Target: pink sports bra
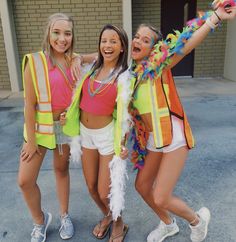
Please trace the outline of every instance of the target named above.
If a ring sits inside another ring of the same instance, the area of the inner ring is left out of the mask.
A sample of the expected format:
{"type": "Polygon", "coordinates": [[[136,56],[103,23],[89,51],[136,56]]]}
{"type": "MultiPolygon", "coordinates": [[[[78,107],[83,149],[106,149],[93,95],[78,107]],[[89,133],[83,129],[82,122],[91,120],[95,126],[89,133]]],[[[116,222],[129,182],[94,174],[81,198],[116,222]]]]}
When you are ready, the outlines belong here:
{"type": "Polygon", "coordinates": [[[113,82],[107,85],[107,87],[103,89],[104,90],[99,93],[94,94],[90,92],[91,85],[93,86],[92,87],[95,91],[97,88],[98,90],[101,85],[101,83],[100,82],[95,80],[95,81],[91,84],[90,81],[90,77],[89,77],[84,81],[82,89],[82,98],[80,103],[80,107],[83,111],[97,115],[103,115],[108,116],[112,115],[113,112],[115,107],[117,94],[117,82],[113,82]]]}
{"type": "Polygon", "coordinates": [[[51,94],[51,99],[52,111],[54,111],[68,108],[71,103],[73,88],[73,82],[70,70],[70,68],[66,68],[65,73],[57,66],[53,67],[49,59],[48,60],[48,70],[51,94]]]}

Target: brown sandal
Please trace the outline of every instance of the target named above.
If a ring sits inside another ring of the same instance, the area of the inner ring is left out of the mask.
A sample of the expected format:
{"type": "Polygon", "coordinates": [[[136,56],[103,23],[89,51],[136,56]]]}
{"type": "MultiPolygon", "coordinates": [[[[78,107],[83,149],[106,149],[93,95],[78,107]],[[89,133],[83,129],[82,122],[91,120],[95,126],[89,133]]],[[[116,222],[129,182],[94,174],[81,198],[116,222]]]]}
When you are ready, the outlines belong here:
{"type": "Polygon", "coordinates": [[[97,235],[100,233],[99,231],[96,236],[93,231],[93,235],[98,239],[104,239],[107,235],[111,227],[112,221],[113,223],[112,219],[107,225],[102,225],[102,223],[103,219],[107,217],[106,215],[95,227],[94,230],[97,226],[100,231],[104,229],[103,234],[100,236],[97,235]]]}
{"type": "Polygon", "coordinates": [[[127,233],[129,228],[127,224],[125,224],[123,228],[123,231],[120,233],[114,236],[111,235],[109,239],[109,242],[114,242],[112,241],[118,238],[122,238],[121,242],[123,242],[127,233]]]}

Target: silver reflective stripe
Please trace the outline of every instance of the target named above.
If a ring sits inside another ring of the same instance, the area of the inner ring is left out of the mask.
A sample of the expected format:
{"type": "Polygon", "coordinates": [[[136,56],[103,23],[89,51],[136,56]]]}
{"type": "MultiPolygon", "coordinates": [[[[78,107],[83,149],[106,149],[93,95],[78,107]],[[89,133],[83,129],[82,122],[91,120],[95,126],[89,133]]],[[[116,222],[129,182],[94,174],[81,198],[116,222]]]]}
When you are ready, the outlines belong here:
{"type": "Polygon", "coordinates": [[[47,79],[47,73],[45,73],[45,70],[43,65],[43,61],[39,53],[33,53],[32,55],[34,59],[35,69],[37,80],[38,87],[39,91],[39,102],[49,102],[49,99],[47,87],[47,82],[46,77],[47,79]]]}
{"type": "Polygon", "coordinates": [[[37,110],[41,111],[42,112],[51,112],[52,111],[51,104],[49,103],[39,103],[37,106],[37,110]]]}
{"type": "Polygon", "coordinates": [[[41,133],[54,134],[54,126],[52,125],[45,125],[36,123],[35,128],[37,132],[41,133]]]}

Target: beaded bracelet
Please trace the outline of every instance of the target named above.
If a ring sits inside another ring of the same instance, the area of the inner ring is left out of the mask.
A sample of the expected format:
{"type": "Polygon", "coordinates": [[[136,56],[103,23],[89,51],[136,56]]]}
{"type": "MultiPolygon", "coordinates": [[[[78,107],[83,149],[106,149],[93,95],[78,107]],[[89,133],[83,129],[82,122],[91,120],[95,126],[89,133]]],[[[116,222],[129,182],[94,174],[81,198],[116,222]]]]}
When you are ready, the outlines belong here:
{"type": "Polygon", "coordinates": [[[206,22],[205,22],[213,31],[218,25],[213,23],[210,18],[207,18],[206,22]]]}
{"type": "Polygon", "coordinates": [[[214,13],[220,22],[222,21],[222,20],[216,12],[215,10],[214,13]]]}

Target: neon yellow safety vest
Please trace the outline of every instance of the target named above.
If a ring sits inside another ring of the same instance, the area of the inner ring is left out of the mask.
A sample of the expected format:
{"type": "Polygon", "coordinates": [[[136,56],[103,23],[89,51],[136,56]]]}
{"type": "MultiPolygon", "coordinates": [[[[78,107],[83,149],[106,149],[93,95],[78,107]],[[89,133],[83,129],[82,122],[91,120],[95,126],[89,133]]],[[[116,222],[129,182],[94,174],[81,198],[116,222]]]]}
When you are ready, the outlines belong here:
{"type": "MultiPolygon", "coordinates": [[[[36,113],[35,120],[36,118],[35,129],[36,143],[47,148],[52,149],[56,148],[56,142],[54,130],[52,110],[51,103],[51,96],[49,79],[48,72],[47,61],[44,54],[41,50],[40,52],[28,54],[24,56],[22,63],[22,68],[23,86],[25,90],[24,71],[27,62],[29,65],[35,92],[37,100],[36,113]]],[[[24,138],[27,143],[27,135],[26,126],[24,123],[24,138]]],[[[25,96],[25,91],[24,92],[24,98],[25,96]]]]}
{"type": "MultiPolygon", "coordinates": [[[[124,110],[126,107],[128,113],[127,105],[128,105],[131,94],[131,90],[133,86],[133,85],[129,78],[125,78],[125,80],[119,81],[120,78],[123,73],[118,77],[118,82],[117,103],[116,108],[113,113],[114,121],[115,121],[114,134],[114,151],[117,156],[121,155],[120,154],[121,148],[121,142],[124,137],[124,133],[122,130],[122,124],[128,120],[124,120],[124,113],[126,110],[124,110]],[[126,100],[123,97],[122,93],[124,94],[125,93],[130,93],[130,96],[128,94],[126,100]],[[126,82],[125,86],[123,83],[126,82]]],[[[80,115],[80,111],[79,107],[82,88],[84,81],[90,76],[92,71],[89,71],[80,82],[77,88],[73,98],[72,103],[67,112],[66,117],[66,123],[63,127],[63,132],[67,135],[72,137],[80,134],[80,128],[79,123],[80,115]]]]}
{"type": "MultiPolygon", "coordinates": [[[[148,89],[147,93],[145,97],[137,97],[141,99],[146,98],[150,99],[151,106],[151,110],[150,110],[152,122],[153,132],[154,141],[156,148],[162,148],[167,146],[171,144],[173,138],[173,134],[171,116],[173,115],[177,117],[183,121],[184,133],[187,145],[189,149],[194,148],[194,138],[187,118],[176,90],[175,84],[170,70],[164,70],[161,76],[159,77],[156,75],[153,80],[154,81],[149,80],[147,81],[148,89]]],[[[136,106],[137,110],[139,108],[136,106]]]]}

